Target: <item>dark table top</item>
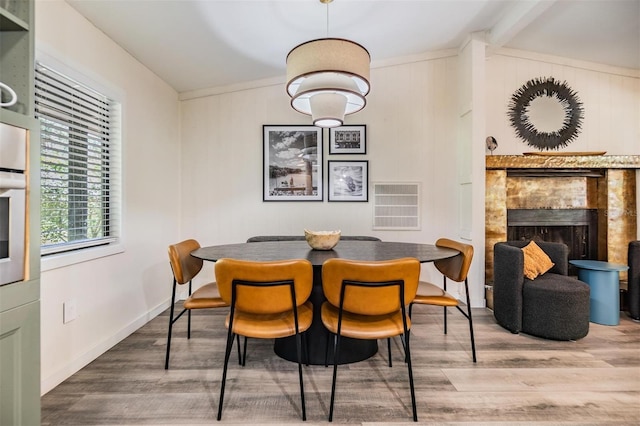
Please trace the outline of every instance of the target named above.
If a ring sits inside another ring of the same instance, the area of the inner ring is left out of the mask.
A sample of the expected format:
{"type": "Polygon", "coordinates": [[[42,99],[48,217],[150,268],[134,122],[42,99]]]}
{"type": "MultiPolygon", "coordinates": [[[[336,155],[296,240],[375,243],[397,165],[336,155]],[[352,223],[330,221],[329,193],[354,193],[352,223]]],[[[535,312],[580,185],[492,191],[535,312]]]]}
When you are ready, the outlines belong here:
{"type": "MultiPolygon", "coordinates": [[[[321,283],[321,269],[324,262],[332,258],[339,258],[374,261],[395,259],[405,257],[414,257],[423,263],[455,256],[460,252],[451,249],[439,248],[434,245],[392,242],[341,240],[333,250],[325,251],[314,250],[304,241],[274,241],[243,243],[203,247],[192,252],[192,256],[209,261],[216,261],[222,258],[230,258],[255,261],[266,261],[292,259],[308,259],[314,267],[314,290],[310,297],[314,307],[314,321],[307,332],[308,362],[314,365],[322,365],[326,362],[327,344],[329,335],[321,320],[321,307],[325,299],[321,283]]],[[[377,340],[365,340],[342,338],[340,346],[339,364],[360,361],[369,358],[378,351],[377,340]]],[[[297,361],[296,340],[290,337],[275,340],[274,351],[283,358],[292,361],[297,361]]]]}
{"type": "Polygon", "coordinates": [[[338,258],[373,261],[388,260],[406,257],[415,257],[421,262],[429,262],[456,256],[459,252],[452,249],[437,247],[431,244],[423,244],[396,242],[364,241],[353,241],[345,240],[339,242],[333,250],[324,251],[311,249],[306,241],[278,241],[243,243],[203,247],[192,252],[192,256],[209,261],[215,261],[221,258],[231,258],[243,260],[262,261],[293,259],[307,259],[315,266],[320,266],[327,260],[331,258],[338,258]]]}

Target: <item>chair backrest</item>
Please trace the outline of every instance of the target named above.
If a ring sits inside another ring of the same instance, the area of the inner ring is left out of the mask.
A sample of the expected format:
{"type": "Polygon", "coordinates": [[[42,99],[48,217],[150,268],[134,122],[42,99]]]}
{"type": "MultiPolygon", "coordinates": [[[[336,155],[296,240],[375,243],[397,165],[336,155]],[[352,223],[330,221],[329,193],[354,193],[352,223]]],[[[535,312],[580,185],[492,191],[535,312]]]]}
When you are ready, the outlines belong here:
{"type": "Polygon", "coordinates": [[[269,235],[267,236],[254,236],[247,239],[246,243],[259,242],[282,241],[305,241],[305,235],[288,236],[276,235],[269,235]]]}
{"type": "MultiPolygon", "coordinates": [[[[328,302],[336,307],[340,307],[341,290],[344,281],[351,281],[363,283],[377,283],[397,281],[404,281],[404,306],[408,305],[412,302],[416,295],[420,272],[420,262],[415,258],[405,258],[382,261],[359,261],[344,259],[333,258],[328,260],[323,264],[322,271],[323,290],[328,302]]],[[[361,315],[382,315],[394,312],[401,308],[400,303],[398,286],[377,287],[371,286],[349,286],[345,291],[344,310],[361,315]]]]}
{"type": "Polygon", "coordinates": [[[342,234],[340,240],[345,240],[345,241],[349,240],[354,241],[381,241],[381,239],[377,237],[369,236],[348,236],[350,235],[342,236],[342,234]]]}
{"type": "Polygon", "coordinates": [[[190,255],[191,252],[201,247],[200,245],[195,239],[189,239],[179,243],[171,245],[168,248],[169,259],[174,276],[175,279],[178,284],[184,284],[192,280],[200,271],[203,265],[203,261],[190,255]]]}
{"type": "Polygon", "coordinates": [[[473,257],[474,250],[472,245],[462,243],[445,238],[441,238],[436,241],[436,247],[450,248],[459,251],[460,253],[453,257],[435,261],[434,264],[439,271],[445,276],[453,281],[460,282],[464,281],[467,277],[468,273],[473,257]]]}
{"type": "MultiPolygon", "coordinates": [[[[247,243],[256,242],[279,241],[303,241],[306,239],[304,235],[294,236],[257,236],[251,237],[247,239],[247,243]]],[[[341,236],[340,240],[346,240],[369,241],[381,241],[379,238],[370,236],[341,236]]]]}
{"type": "Polygon", "coordinates": [[[224,258],[218,260],[215,264],[215,273],[219,292],[222,299],[227,303],[232,304],[232,289],[235,281],[236,291],[235,308],[244,312],[261,314],[278,313],[293,309],[291,296],[290,281],[294,283],[296,306],[300,306],[307,301],[311,293],[313,282],[313,266],[307,259],[298,259],[261,262],[224,258]],[[241,282],[265,284],[257,286],[242,286],[241,282]],[[274,283],[282,283],[282,285],[269,285],[274,283]]]}

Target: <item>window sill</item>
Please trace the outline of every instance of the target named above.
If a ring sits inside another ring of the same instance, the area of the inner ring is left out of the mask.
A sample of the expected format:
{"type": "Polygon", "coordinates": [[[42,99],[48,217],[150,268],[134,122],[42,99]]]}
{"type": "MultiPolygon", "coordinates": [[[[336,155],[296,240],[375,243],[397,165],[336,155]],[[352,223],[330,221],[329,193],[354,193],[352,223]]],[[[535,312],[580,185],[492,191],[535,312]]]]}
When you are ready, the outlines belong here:
{"type": "Polygon", "coordinates": [[[41,270],[42,272],[98,259],[104,257],[110,256],[121,253],[125,251],[123,243],[116,243],[98,247],[81,249],[77,251],[50,255],[41,257],[41,270]]]}

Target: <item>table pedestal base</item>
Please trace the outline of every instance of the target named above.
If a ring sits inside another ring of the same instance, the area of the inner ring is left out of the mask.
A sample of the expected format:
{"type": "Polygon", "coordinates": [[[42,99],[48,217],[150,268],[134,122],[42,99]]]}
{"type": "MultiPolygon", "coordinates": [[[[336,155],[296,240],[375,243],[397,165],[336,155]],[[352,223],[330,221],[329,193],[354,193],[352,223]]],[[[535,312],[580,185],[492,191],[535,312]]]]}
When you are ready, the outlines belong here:
{"type": "Polygon", "coordinates": [[[604,325],[619,325],[620,300],[619,272],[628,270],[628,266],[601,261],[591,260],[571,260],[568,262],[578,267],[578,279],[588,284],[590,288],[590,321],[604,325]]]}
{"type": "MultiPolygon", "coordinates": [[[[321,318],[321,306],[326,299],[323,293],[321,281],[321,268],[314,267],[314,284],[310,298],[313,305],[314,317],[310,328],[305,332],[309,358],[308,360],[304,360],[304,347],[303,351],[303,363],[314,365],[324,365],[327,348],[328,338],[333,338],[323,324],[321,318]]],[[[367,359],[376,354],[378,349],[377,340],[364,340],[342,337],[340,343],[340,351],[338,359],[339,364],[353,363],[367,359]]],[[[297,363],[296,350],[296,340],[294,336],[276,339],[274,346],[275,353],[282,358],[297,363]]],[[[333,351],[330,352],[327,361],[329,365],[333,365],[333,351]]],[[[330,348],[334,348],[331,343],[330,348]]]]}
{"type": "Polygon", "coordinates": [[[602,271],[578,268],[578,279],[587,283],[590,287],[590,319],[592,322],[604,325],[618,325],[620,316],[619,311],[619,280],[617,271],[602,271]]]}
{"type": "MultiPolygon", "coordinates": [[[[344,364],[358,362],[369,358],[376,354],[378,349],[377,340],[361,340],[342,337],[340,343],[340,351],[338,359],[338,364],[344,364]]],[[[303,363],[313,365],[325,365],[326,343],[320,345],[316,334],[313,339],[307,339],[308,345],[309,361],[305,360],[303,347],[303,363]]],[[[297,362],[295,337],[287,337],[289,338],[276,339],[274,346],[275,353],[282,358],[293,362],[297,362]]],[[[328,355],[327,361],[328,365],[333,365],[333,350],[328,355]]]]}

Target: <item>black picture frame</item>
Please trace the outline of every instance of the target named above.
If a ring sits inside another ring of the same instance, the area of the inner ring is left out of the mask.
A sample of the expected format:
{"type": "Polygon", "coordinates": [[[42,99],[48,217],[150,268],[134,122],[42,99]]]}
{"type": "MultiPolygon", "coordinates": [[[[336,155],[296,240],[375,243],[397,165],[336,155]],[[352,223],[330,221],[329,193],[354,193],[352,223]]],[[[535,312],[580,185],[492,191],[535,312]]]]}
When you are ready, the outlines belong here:
{"type": "Polygon", "coordinates": [[[309,125],[263,125],[263,201],[323,201],[323,133],[321,128],[309,125]]]}
{"type": "Polygon", "coordinates": [[[328,161],[327,173],[328,179],[328,201],[333,202],[368,202],[368,185],[369,169],[367,160],[349,161],[338,160],[328,161]]]}
{"type": "Polygon", "coordinates": [[[346,154],[366,154],[366,146],[367,142],[366,125],[349,125],[329,129],[329,154],[333,155],[346,154]]]}

